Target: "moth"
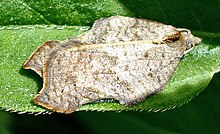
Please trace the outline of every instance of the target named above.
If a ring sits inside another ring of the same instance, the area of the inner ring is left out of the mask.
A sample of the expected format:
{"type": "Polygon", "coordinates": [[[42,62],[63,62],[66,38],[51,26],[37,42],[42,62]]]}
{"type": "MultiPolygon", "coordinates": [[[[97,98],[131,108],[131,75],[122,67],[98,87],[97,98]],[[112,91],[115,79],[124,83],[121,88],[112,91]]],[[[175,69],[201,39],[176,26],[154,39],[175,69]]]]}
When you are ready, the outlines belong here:
{"type": "Polygon", "coordinates": [[[192,35],[189,29],[176,28],[172,26],[149,20],[119,16],[114,16],[107,18],[103,18],[95,22],[89,31],[81,35],[70,38],[64,41],[47,41],[33,52],[23,66],[26,69],[32,69],[42,77],[44,82],[41,90],[34,98],[35,103],[54,111],[67,114],[78,110],[84,104],[90,103],[98,100],[107,99],[113,99],[118,100],[120,104],[128,106],[136,104],[151,95],[161,91],[166,84],[171,78],[181,59],[185,53],[193,49],[195,45],[200,43],[201,39],[192,35]]]}

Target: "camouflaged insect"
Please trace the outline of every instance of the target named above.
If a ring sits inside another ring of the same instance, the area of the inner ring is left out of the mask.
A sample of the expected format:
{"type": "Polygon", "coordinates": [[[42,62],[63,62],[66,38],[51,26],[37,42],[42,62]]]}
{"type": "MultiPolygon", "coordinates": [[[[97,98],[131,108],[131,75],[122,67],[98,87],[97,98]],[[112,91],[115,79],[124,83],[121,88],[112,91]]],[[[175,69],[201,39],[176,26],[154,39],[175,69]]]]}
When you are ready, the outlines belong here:
{"type": "Polygon", "coordinates": [[[24,64],[24,69],[31,69],[38,73],[44,80],[43,88],[34,98],[35,103],[57,112],[66,113],[71,113],[77,110],[84,104],[103,99],[114,99],[125,105],[133,105],[143,100],[147,97],[158,92],[162,89],[172,76],[180,61],[184,54],[190,50],[197,44],[201,42],[201,39],[195,37],[186,29],[179,29],[172,26],[144,19],[139,19],[120,16],[111,17],[97,20],[89,31],[84,34],[71,38],[65,41],[48,41],[37,49],[24,64]]]}

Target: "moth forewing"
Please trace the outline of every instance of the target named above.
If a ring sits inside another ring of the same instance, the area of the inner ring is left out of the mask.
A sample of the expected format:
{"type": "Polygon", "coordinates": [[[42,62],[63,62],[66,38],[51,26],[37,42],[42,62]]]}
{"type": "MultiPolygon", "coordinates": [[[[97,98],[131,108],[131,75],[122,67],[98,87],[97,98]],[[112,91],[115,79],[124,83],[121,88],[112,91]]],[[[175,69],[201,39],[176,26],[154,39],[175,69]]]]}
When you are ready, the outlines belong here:
{"type": "Polygon", "coordinates": [[[114,16],[108,18],[97,20],[88,32],[65,41],[51,41],[47,42],[38,48],[24,64],[24,68],[33,70],[43,77],[44,81],[42,90],[34,98],[35,103],[57,112],[66,113],[70,113],[78,110],[81,105],[104,99],[114,99],[125,105],[133,105],[145,99],[146,97],[158,92],[163,88],[172,76],[180,61],[184,54],[193,48],[197,44],[201,42],[201,39],[193,36],[189,30],[185,29],[179,29],[172,26],[149,20],[125,17],[121,16],[114,16]]]}
{"type": "Polygon", "coordinates": [[[93,102],[97,100],[106,99],[117,99],[121,104],[130,105],[141,101],[148,96],[157,92],[164,86],[171,77],[183,54],[183,51],[178,51],[178,47],[171,47],[166,44],[155,44],[151,41],[134,41],[134,42],[88,45],[90,44],[77,46],[78,45],[72,45],[72,47],[64,48],[53,55],[44,68],[47,72],[44,76],[44,85],[39,95],[35,98],[35,102],[40,105],[42,105],[50,109],[55,110],[59,109],[59,112],[74,111],[84,104],[93,102]]]}

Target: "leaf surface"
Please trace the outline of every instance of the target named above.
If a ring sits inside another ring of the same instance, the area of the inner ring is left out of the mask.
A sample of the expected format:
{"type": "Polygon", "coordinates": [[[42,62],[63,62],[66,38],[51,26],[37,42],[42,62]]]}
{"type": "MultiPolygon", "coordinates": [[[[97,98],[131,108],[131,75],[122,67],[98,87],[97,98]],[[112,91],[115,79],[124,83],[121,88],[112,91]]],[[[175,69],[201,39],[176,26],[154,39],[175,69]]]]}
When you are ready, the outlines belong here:
{"type": "Polygon", "coordinates": [[[38,106],[33,103],[33,98],[42,87],[42,79],[32,71],[22,69],[22,65],[33,51],[44,42],[48,40],[64,40],[72,36],[80,34],[86,31],[89,27],[84,26],[91,25],[97,19],[108,16],[119,15],[133,16],[150,19],[173,25],[177,27],[183,27],[191,29],[194,35],[203,39],[202,43],[197,46],[194,50],[186,54],[182,60],[173,77],[166,86],[163,91],[146,99],[145,101],[131,107],[125,107],[115,102],[102,103],[100,102],[85,105],[79,110],[90,110],[107,111],[112,110],[116,111],[127,110],[153,110],[153,111],[170,109],[183,104],[190,100],[204,89],[212,78],[214,74],[220,70],[220,46],[219,42],[220,34],[216,33],[220,30],[218,24],[220,17],[208,15],[220,11],[219,4],[213,2],[209,5],[207,1],[175,1],[164,3],[166,1],[145,1],[137,0],[135,3],[130,0],[126,1],[122,0],[107,0],[69,1],[68,0],[58,1],[53,0],[33,1],[22,0],[14,1],[4,0],[0,2],[0,32],[0,69],[2,70],[0,73],[0,108],[7,110],[25,112],[43,112],[47,110],[38,106]],[[204,6],[208,7],[213,6],[208,11],[199,9],[204,6]]]}

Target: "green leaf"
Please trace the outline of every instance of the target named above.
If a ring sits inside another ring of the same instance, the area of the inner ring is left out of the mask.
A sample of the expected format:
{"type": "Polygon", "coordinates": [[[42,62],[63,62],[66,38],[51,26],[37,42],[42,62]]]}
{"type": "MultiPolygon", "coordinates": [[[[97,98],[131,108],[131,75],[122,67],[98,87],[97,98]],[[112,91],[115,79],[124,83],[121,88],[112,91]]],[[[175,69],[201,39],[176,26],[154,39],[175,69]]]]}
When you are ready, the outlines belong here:
{"type": "Polygon", "coordinates": [[[104,16],[110,16],[119,14],[122,15],[132,15],[132,13],[124,7],[121,3],[116,0],[76,0],[72,1],[68,0],[59,1],[55,0],[44,0],[40,1],[30,0],[4,0],[0,2],[0,18],[5,18],[0,21],[0,25],[13,25],[20,24],[18,25],[33,24],[52,24],[63,25],[67,24],[68,25],[85,25],[92,24],[94,20],[96,20],[104,16]]]}
{"type": "MultiPolygon", "coordinates": [[[[193,32],[193,34],[203,39],[202,43],[197,46],[194,50],[184,56],[172,79],[166,86],[163,91],[146,99],[145,101],[131,107],[124,107],[116,102],[100,103],[96,103],[84,105],[80,110],[93,110],[104,111],[115,110],[119,111],[124,110],[153,110],[153,111],[170,109],[183,104],[190,100],[204,89],[212,78],[215,73],[220,71],[220,49],[219,42],[220,34],[212,33],[219,30],[218,26],[219,18],[211,17],[209,21],[199,14],[203,13],[207,16],[207,12],[201,11],[195,6],[203,6],[208,4],[204,1],[195,3],[190,1],[173,1],[168,3],[156,1],[143,1],[139,0],[135,2],[130,1],[104,0],[72,1],[63,0],[62,2],[53,0],[34,2],[36,1],[14,1],[4,0],[0,2],[0,21],[0,25],[6,25],[0,27],[0,69],[2,70],[0,73],[0,107],[7,110],[25,112],[45,112],[47,110],[38,106],[33,103],[33,98],[42,87],[42,79],[32,71],[22,69],[22,65],[33,51],[46,40],[63,40],[69,37],[85,32],[90,27],[84,27],[84,25],[90,25],[97,19],[106,16],[118,15],[135,16],[156,20],[179,27],[183,27],[190,28],[193,32]],[[58,25],[44,25],[46,24],[60,24],[58,25]],[[66,25],[76,25],[74,26],[64,26],[66,25]]],[[[214,5],[210,12],[219,11],[214,5]]]]}

